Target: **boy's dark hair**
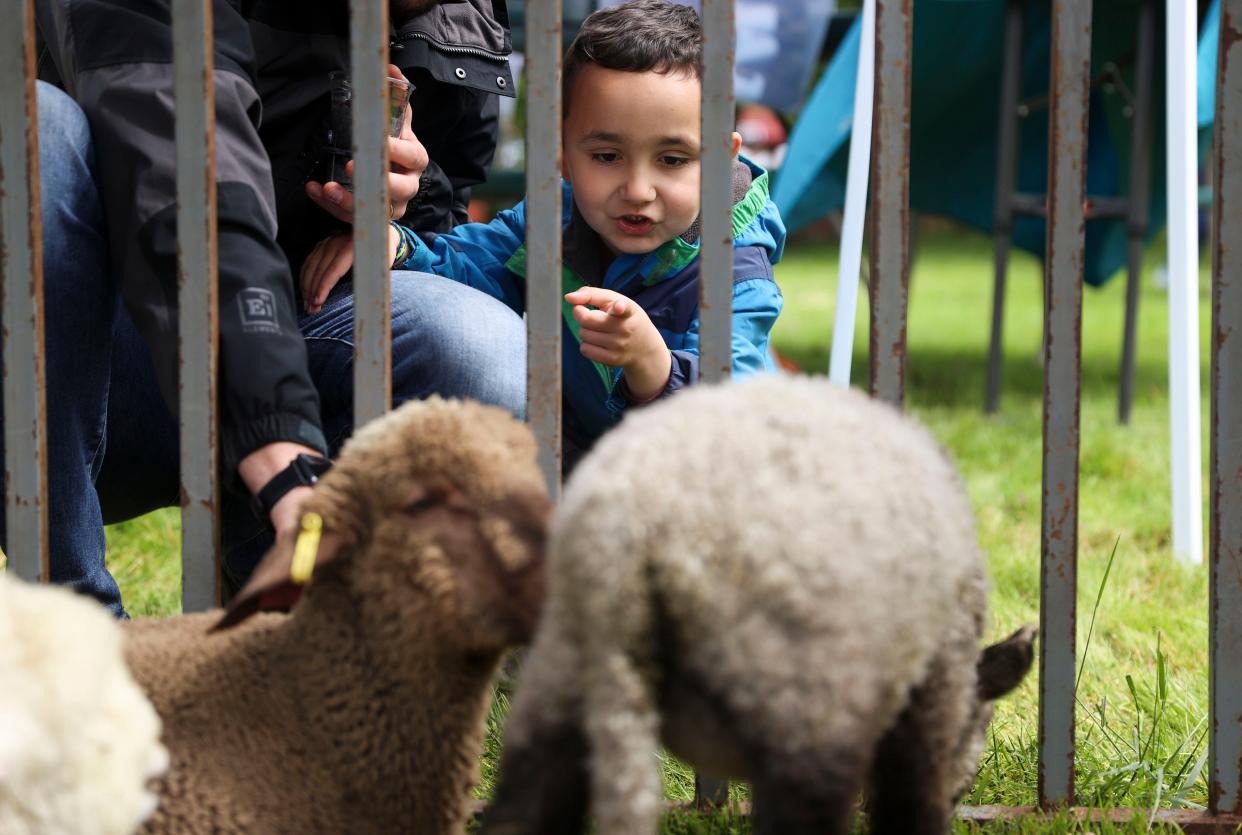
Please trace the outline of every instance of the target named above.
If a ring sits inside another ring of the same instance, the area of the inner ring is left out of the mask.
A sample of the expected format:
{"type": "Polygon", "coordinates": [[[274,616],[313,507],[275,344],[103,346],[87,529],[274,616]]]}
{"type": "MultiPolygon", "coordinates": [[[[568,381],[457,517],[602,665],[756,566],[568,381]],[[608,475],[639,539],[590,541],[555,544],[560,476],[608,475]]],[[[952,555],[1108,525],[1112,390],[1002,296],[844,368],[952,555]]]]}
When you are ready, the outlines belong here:
{"type": "Polygon", "coordinates": [[[598,10],[587,17],[568,49],[563,63],[562,92],[562,115],[567,115],[571,90],[577,76],[587,65],[594,64],[609,69],[634,72],[685,73],[701,80],[703,55],[702,30],[699,17],[693,8],[666,0],[631,0],[623,4],[598,10]]]}

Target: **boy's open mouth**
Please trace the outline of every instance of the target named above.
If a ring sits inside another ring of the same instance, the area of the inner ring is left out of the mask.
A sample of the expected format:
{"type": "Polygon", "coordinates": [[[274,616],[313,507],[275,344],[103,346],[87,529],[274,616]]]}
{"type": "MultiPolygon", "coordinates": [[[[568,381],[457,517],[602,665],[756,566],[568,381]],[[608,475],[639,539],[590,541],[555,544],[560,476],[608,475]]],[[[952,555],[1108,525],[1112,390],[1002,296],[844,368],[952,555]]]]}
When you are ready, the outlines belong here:
{"type": "Polygon", "coordinates": [[[619,228],[624,234],[636,235],[644,234],[650,230],[654,224],[654,221],[647,217],[642,215],[624,215],[615,220],[619,228]]]}

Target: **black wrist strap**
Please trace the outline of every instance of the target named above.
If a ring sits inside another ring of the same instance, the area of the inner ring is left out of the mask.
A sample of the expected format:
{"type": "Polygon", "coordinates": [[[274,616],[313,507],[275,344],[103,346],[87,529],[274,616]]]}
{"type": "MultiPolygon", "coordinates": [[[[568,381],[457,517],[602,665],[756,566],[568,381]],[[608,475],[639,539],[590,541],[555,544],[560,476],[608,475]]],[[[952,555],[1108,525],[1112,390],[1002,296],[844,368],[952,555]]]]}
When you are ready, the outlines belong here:
{"type": "Polygon", "coordinates": [[[331,463],[328,459],[303,453],[295,457],[286,468],[277,473],[259,491],[252,500],[252,510],[261,521],[270,524],[271,509],[290,491],[300,486],[312,486],[331,468],[331,463]]]}

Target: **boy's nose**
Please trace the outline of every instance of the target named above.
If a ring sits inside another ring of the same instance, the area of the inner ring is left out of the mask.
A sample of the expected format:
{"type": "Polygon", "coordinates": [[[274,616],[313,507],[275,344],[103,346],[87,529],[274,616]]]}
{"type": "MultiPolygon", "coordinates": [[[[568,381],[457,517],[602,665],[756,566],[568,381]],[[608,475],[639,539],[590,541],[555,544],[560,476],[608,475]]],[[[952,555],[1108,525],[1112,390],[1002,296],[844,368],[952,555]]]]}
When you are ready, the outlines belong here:
{"type": "Polygon", "coordinates": [[[631,173],[626,179],[623,186],[623,196],[629,203],[647,203],[655,199],[655,190],[652,180],[642,172],[635,171],[631,173]]]}

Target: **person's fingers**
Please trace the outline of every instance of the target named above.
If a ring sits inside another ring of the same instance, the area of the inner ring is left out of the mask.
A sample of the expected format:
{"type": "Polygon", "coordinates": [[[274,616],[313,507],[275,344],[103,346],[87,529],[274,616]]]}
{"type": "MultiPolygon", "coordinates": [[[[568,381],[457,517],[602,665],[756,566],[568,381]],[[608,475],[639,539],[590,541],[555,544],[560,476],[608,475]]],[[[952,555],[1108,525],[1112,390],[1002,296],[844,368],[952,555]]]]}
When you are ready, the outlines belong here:
{"type": "Polygon", "coordinates": [[[602,349],[616,352],[621,350],[624,345],[624,338],[618,334],[586,329],[582,329],[579,333],[580,343],[589,344],[602,349]]]}
{"type": "Polygon", "coordinates": [[[564,299],[573,305],[587,305],[606,310],[616,300],[624,297],[614,291],[596,287],[582,287],[565,295],[564,299]]]}
{"type": "Polygon", "coordinates": [[[598,346],[583,342],[580,346],[580,351],[581,355],[590,360],[612,366],[616,366],[620,365],[620,360],[615,352],[598,346]]]}
{"type": "Polygon", "coordinates": [[[309,199],[336,219],[346,223],[352,223],[353,217],[353,201],[352,196],[340,183],[330,182],[313,190],[308,182],[306,193],[309,199]]]}
{"type": "Polygon", "coordinates": [[[352,266],[353,258],[353,250],[352,246],[340,248],[325,265],[321,271],[322,277],[316,290],[315,300],[318,305],[322,305],[326,300],[328,295],[352,266]]]}
{"type": "Polygon", "coordinates": [[[303,262],[300,272],[300,287],[304,303],[308,306],[313,301],[312,291],[318,275],[319,264],[323,259],[326,247],[330,239],[324,239],[316,244],[303,262]]]}
{"type": "Polygon", "coordinates": [[[615,330],[616,324],[605,310],[594,310],[579,304],[572,307],[572,315],[582,328],[603,331],[615,330]]]}
{"type": "Polygon", "coordinates": [[[633,305],[625,298],[618,298],[608,309],[609,316],[613,318],[627,318],[633,313],[633,305]]]}
{"type": "Polygon", "coordinates": [[[412,136],[408,138],[388,138],[389,160],[394,169],[399,169],[396,173],[408,173],[419,174],[426,169],[429,162],[429,155],[424,145],[416,138],[412,136]]]}

